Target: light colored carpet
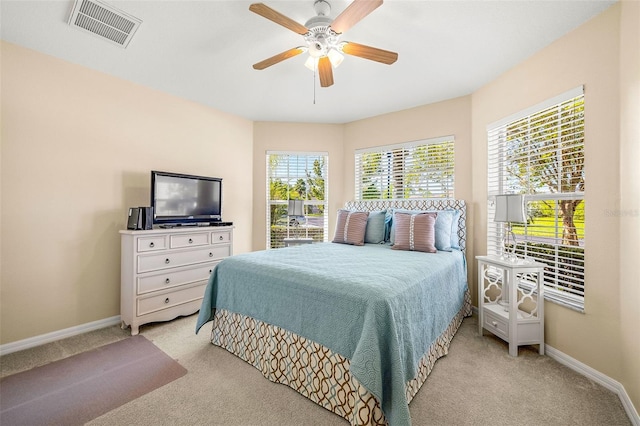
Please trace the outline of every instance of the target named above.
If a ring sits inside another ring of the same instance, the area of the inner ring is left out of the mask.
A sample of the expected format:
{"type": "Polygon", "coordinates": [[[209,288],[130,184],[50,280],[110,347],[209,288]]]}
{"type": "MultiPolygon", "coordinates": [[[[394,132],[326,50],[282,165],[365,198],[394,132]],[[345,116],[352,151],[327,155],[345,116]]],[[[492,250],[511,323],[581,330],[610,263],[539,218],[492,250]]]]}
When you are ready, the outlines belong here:
{"type": "Polygon", "coordinates": [[[18,373],[0,378],[0,421],[7,425],[81,425],[126,403],[164,385],[186,374],[187,370],[142,335],[134,336],[18,373]]]}
{"type": "MultiPolygon", "coordinates": [[[[535,347],[521,347],[517,358],[509,357],[507,344],[487,333],[481,337],[477,331],[477,317],[466,318],[451,345],[449,354],[437,362],[431,376],[409,405],[414,425],[631,425],[621,403],[615,394],[546,356],[539,356],[535,347]]],[[[271,383],[257,370],[233,355],[209,343],[209,323],[198,335],[194,334],[196,315],[168,322],[141,326],[141,333],[188,370],[186,375],[158,389],[119,407],[88,423],[92,425],[270,425],[347,425],[346,421],[315,404],[283,385],[271,383]]],[[[1,357],[0,363],[3,376],[40,365],[127,337],[128,330],[124,331],[115,326],[1,357]]]]}

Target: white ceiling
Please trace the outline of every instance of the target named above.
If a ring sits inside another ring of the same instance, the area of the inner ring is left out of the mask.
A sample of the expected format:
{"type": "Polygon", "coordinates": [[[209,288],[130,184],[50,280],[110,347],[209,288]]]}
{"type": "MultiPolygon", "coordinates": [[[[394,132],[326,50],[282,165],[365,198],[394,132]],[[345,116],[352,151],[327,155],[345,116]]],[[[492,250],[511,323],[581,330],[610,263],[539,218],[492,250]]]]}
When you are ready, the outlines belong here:
{"type": "MultiPolygon", "coordinates": [[[[397,52],[400,58],[394,65],[386,65],[347,55],[341,66],[334,71],[334,86],[320,88],[311,71],[304,67],[305,53],[261,71],[254,70],[251,65],[293,47],[303,45],[302,36],[249,11],[251,1],[189,0],[104,1],[144,21],[128,47],[124,49],[71,27],[67,23],[74,0],[1,0],[1,39],[74,63],[256,121],[343,123],[469,94],[610,6],[616,1],[482,0],[426,1],[388,0],[343,35],[342,39],[397,52]]],[[[313,0],[264,0],[265,4],[302,24],[314,15],[313,0]]],[[[331,0],[331,17],[335,18],[351,2],[331,0]]]]}

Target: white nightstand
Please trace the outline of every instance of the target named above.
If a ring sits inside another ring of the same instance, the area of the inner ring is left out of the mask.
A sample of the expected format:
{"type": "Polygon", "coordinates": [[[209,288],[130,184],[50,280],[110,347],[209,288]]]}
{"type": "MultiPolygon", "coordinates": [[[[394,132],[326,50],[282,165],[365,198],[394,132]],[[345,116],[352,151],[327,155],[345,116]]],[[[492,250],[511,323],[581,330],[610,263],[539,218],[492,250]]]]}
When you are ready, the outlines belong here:
{"type": "Polygon", "coordinates": [[[526,262],[520,259],[515,261],[501,259],[495,256],[477,256],[478,269],[479,332],[482,336],[484,328],[509,343],[509,355],[518,356],[518,345],[539,344],[539,354],[544,354],[544,301],[543,292],[544,264],[536,262],[526,262]],[[500,304],[503,299],[509,303],[500,304]]]}

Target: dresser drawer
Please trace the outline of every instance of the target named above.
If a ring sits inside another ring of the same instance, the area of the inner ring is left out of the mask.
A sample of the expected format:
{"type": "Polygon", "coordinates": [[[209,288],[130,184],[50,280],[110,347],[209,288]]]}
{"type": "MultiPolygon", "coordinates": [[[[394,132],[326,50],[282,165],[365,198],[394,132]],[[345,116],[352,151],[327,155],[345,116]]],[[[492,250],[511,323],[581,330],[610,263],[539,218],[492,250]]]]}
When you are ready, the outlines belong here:
{"type": "Polygon", "coordinates": [[[231,249],[230,245],[220,245],[196,250],[178,251],[171,251],[163,253],[151,255],[139,255],[137,259],[137,273],[148,272],[187,265],[218,260],[231,255],[231,249]]]}
{"type": "Polygon", "coordinates": [[[173,292],[150,297],[137,299],[137,316],[143,315],[200,299],[202,299],[205,291],[206,283],[202,283],[204,284],[177,290],[173,292]]]}
{"type": "Polygon", "coordinates": [[[211,233],[211,242],[212,244],[223,243],[227,243],[231,241],[231,231],[217,231],[211,233]]]}
{"type": "Polygon", "coordinates": [[[149,237],[143,237],[137,238],[137,252],[144,252],[162,250],[166,248],[166,236],[151,236],[149,237]]]}
{"type": "Polygon", "coordinates": [[[204,232],[204,233],[181,234],[177,235],[170,235],[170,248],[180,248],[200,246],[209,244],[209,233],[204,232]]]}
{"type": "Polygon", "coordinates": [[[509,336],[509,326],[508,321],[485,308],[484,312],[483,327],[491,332],[496,335],[506,340],[509,336]]]}
{"type": "Polygon", "coordinates": [[[210,264],[177,271],[169,270],[163,273],[138,277],[137,282],[137,294],[140,295],[154,291],[171,288],[201,281],[208,281],[210,275],[218,261],[210,264]]]}

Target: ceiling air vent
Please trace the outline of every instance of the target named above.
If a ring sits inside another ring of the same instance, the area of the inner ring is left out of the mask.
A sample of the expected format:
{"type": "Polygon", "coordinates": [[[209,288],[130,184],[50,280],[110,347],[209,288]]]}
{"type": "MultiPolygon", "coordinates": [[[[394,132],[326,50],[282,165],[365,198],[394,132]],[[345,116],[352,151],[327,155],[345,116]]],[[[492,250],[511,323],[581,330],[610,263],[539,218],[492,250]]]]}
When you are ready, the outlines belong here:
{"type": "Polygon", "coordinates": [[[69,19],[69,25],[98,36],[119,46],[126,48],[142,21],[117,9],[112,6],[96,0],[76,0],[69,19]]]}

